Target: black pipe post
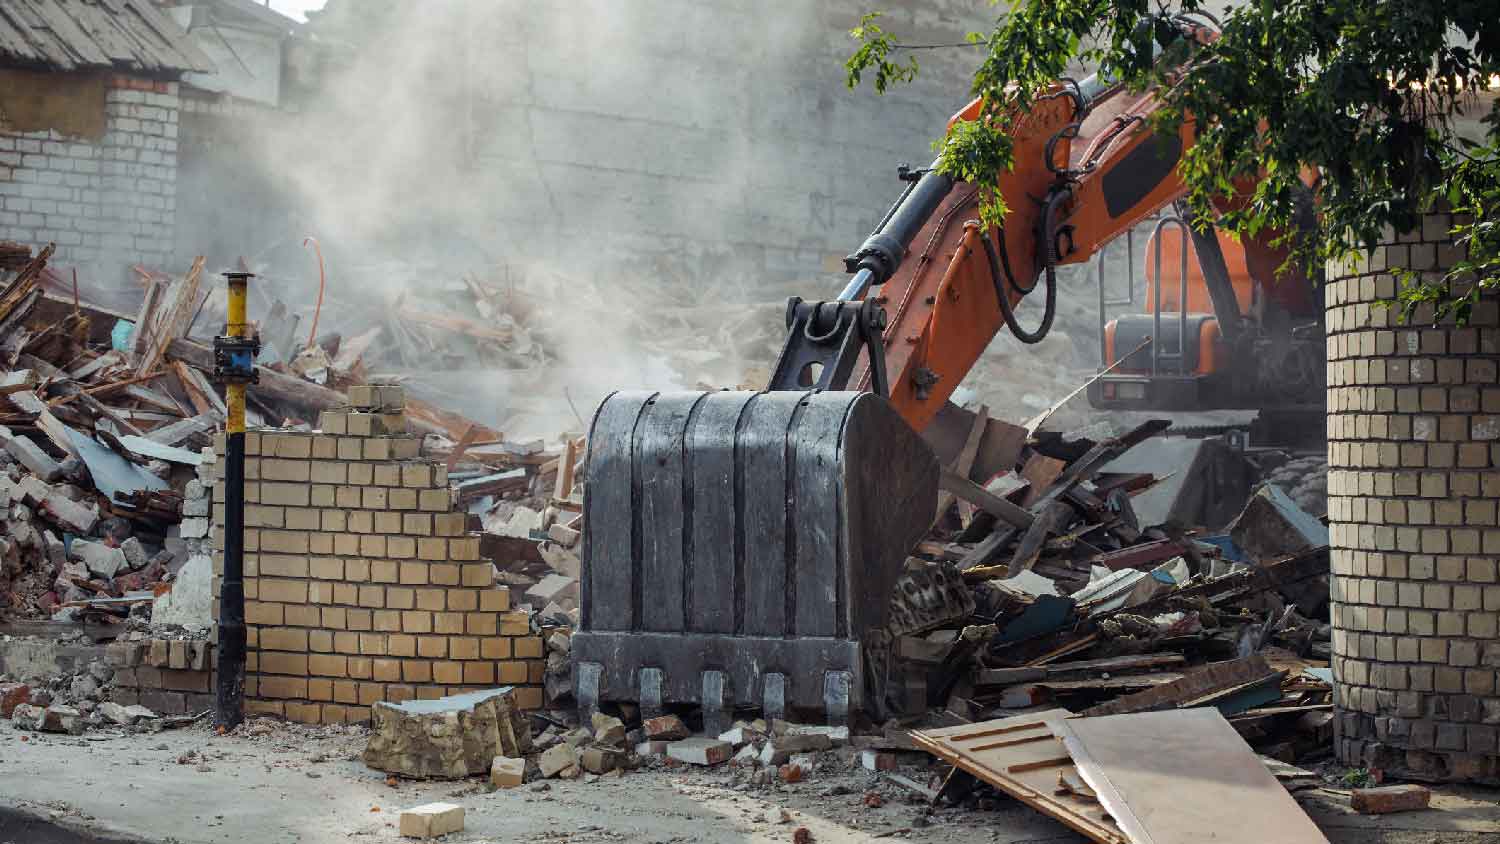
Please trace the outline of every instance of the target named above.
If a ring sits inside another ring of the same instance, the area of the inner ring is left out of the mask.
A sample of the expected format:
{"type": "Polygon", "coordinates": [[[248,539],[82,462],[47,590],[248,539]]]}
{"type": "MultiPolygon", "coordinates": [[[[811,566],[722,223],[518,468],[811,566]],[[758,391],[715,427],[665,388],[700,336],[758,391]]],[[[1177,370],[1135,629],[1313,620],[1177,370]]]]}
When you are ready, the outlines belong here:
{"type": "Polygon", "coordinates": [[[225,273],[228,284],[228,312],[225,334],[215,338],[215,377],[225,385],[226,427],[224,494],[223,570],[218,625],[218,658],[216,676],[216,726],[224,732],[242,723],[247,639],[245,608],[243,555],[245,455],[245,395],[247,385],[256,382],[254,359],[259,350],[258,337],[252,336],[246,314],[246,294],[250,273],[225,273]]]}

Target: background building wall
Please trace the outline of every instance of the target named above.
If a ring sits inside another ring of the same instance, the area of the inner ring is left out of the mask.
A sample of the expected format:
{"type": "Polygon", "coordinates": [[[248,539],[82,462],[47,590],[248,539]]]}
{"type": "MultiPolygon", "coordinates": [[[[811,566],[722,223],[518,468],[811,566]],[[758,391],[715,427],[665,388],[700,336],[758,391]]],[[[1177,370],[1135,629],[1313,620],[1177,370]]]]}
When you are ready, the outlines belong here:
{"type": "Polygon", "coordinates": [[[1462,255],[1448,237],[1450,214],[1427,214],[1420,230],[1392,238],[1356,266],[1330,267],[1328,290],[1329,513],[1332,542],[1332,595],[1334,670],[1337,683],[1337,752],[1344,763],[1382,768],[1391,774],[1434,779],[1500,780],[1500,690],[1500,635],[1499,527],[1500,467],[1500,301],[1486,296],[1465,325],[1433,322],[1430,308],[1404,324],[1380,301],[1392,299],[1398,286],[1393,271],[1405,267],[1436,279],[1462,255]]]}

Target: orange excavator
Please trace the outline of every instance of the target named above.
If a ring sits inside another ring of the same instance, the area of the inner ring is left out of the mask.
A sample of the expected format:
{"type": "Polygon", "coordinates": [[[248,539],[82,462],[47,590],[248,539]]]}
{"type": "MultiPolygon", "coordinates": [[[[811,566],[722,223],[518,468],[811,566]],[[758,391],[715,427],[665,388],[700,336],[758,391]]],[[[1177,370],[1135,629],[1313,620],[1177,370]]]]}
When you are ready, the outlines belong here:
{"type": "MultiPolygon", "coordinates": [[[[758,707],[770,718],[795,709],[820,709],[834,722],[858,708],[879,709],[863,647],[885,623],[892,591],[908,553],[932,522],[941,468],[921,435],[1002,326],[1027,343],[1041,340],[1055,319],[1058,267],[1078,263],[1186,194],[1176,165],[1195,139],[1191,120],[1169,135],[1154,134],[1148,119],[1161,100],[1097,77],[1055,83],[1011,126],[1016,166],[997,180],[1009,211],[1001,228],[987,228],[977,221],[981,190],[931,168],[900,172],[906,189],[848,262],[851,279],[835,300],[788,302],[788,336],[765,392],[615,392],[597,408],[589,436],[579,628],[572,640],[575,696],[585,711],[608,701],[636,701],[647,714],[671,704],[699,704],[710,728],[736,707],[758,707]],[[1015,306],[1040,283],[1045,304],[1037,327],[1021,326],[1015,306]]],[[[1254,401],[1256,384],[1275,391],[1282,380],[1256,368],[1273,348],[1275,358],[1322,355],[1322,339],[1298,331],[1319,312],[1306,279],[1294,269],[1277,275],[1287,256],[1272,231],[1242,241],[1243,266],[1260,299],[1238,295],[1218,238],[1189,229],[1201,269],[1187,283],[1176,335],[1154,324],[1145,359],[1130,358],[1101,385],[1099,400],[1149,407],[1177,403],[1254,401]]],[[[1121,318],[1112,329],[1115,348],[1129,353],[1143,334],[1136,320],[1121,318]]],[[[1182,37],[1198,42],[1217,33],[1184,19],[1182,37]]],[[[952,120],[978,120],[982,104],[975,100],[952,120]]]]}

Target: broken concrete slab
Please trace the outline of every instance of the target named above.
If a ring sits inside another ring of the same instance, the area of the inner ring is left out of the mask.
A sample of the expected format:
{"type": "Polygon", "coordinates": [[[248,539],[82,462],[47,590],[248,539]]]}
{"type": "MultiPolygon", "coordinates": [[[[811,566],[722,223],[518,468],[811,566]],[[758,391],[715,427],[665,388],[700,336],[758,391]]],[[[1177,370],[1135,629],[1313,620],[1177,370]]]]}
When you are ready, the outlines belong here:
{"type": "Polygon", "coordinates": [[[98,711],[101,716],[112,723],[122,726],[132,726],[145,721],[154,719],[158,716],[151,709],[138,705],[126,706],[113,702],[104,702],[99,704],[98,711]]]}
{"type": "Polygon", "coordinates": [[[371,710],[371,737],[362,758],[371,768],[414,778],[457,778],[489,772],[495,756],[521,757],[530,749],[529,722],[516,706],[512,688],[506,687],[423,701],[408,701],[398,704],[377,702],[371,710]]]}
{"type": "Polygon", "coordinates": [[[35,476],[44,481],[50,482],[55,481],[63,474],[61,465],[25,435],[12,435],[8,429],[0,428],[0,441],[6,451],[35,476]]]}
{"type": "Polygon", "coordinates": [[[127,567],[133,571],[140,570],[149,564],[149,558],[139,540],[133,536],[124,540],[119,547],[124,555],[127,567]]]}
{"type": "Polygon", "coordinates": [[[69,545],[70,556],[83,563],[90,573],[101,578],[112,578],[118,573],[127,568],[127,558],[120,548],[107,546],[100,542],[76,539],[69,545]]]}
{"type": "Polygon", "coordinates": [[[169,591],[157,597],[152,606],[151,625],[178,625],[192,629],[203,629],[211,626],[213,601],[212,590],[212,558],[204,554],[190,556],[179,571],[169,591]]]}
{"type": "Polygon", "coordinates": [[[548,749],[537,758],[538,766],[543,777],[547,778],[560,777],[570,778],[576,775],[579,761],[577,751],[572,745],[565,742],[561,742],[548,749]]]}
{"type": "Polygon", "coordinates": [[[666,746],[668,758],[695,765],[712,766],[728,761],[733,754],[733,747],[727,742],[701,737],[696,737],[670,743],[666,746]]]}
{"type": "Polygon", "coordinates": [[[760,760],[764,765],[777,765],[785,763],[796,753],[825,751],[833,748],[833,742],[828,735],[820,733],[776,736],[767,741],[761,751],[760,760]]]}
{"type": "Polygon", "coordinates": [[[1264,484],[1255,493],[1229,528],[1229,534],[1237,546],[1256,562],[1264,564],[1329,544],[1329,530],[1319,520],[1301,509],[1278,487],[1272,484],[1264,484]]]}
{"type": "Polygon", "coordinates": [[[833,746],[842,746],[849,743],[850,733],[848,726],[841,726],[798,724],[786,723],[784,727],[775,731],[785,736],[826,736],[833,746]]]}
{"type": "Polygon", "coordinates": [[[465,824],[465,811],[462,806],[448,803],[431,803],[401,811],[399,818],[399,832],[401,836],[420,839],[428,839],[463,831],[465,824]]]}
{"type": "Polygon", "coordinates": [[[525,598],[535,607],[542,607],[550,603],[576,602],[579,595],[579,582],[573,578],[558,574],[548,574],[526,591],[525,598]]]}

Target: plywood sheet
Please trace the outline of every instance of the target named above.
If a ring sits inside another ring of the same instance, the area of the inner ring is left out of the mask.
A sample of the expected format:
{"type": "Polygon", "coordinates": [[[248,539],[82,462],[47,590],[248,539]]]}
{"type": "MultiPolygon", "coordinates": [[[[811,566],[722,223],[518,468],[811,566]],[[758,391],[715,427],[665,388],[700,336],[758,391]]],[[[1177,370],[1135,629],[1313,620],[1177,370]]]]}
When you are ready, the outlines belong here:
{"type": "Polygon", "coordinates": [[[1067,710],[1055,709],[1040,713],[912,733],[913,740],[926,750],[1102,844],[1127,844],[1127,839],[1098,802],[1058,785],[1075,777],[1073,761],[1058,736],[1059,725],[1071,714],[1067,710]]]}
{"type": "Polygon", "coordinates": [[[1217,710],[1203,708],[1059,720],[1053,726],[1085,781],[1133,844],[1267,844],[1328,844],[1327,839],[1217,710]]]}

